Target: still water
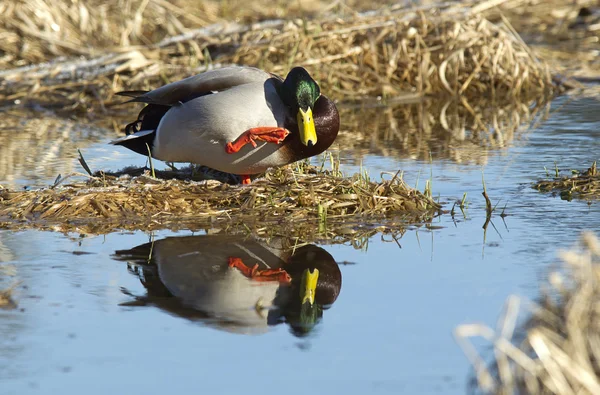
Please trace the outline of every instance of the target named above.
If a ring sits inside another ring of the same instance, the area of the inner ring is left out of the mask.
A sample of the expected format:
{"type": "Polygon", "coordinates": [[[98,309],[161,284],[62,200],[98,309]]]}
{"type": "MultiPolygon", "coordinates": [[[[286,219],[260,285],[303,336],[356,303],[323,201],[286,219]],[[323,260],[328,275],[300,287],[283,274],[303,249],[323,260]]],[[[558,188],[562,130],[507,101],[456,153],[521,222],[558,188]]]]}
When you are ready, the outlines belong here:
{"type": "MultiPolygon", "coordinates": [[[[451,333],[458,324],[475,321],[494,326],[506,297],[513,293],[534,299],[547,267],[555,262],[557,249],[569,247],[583,229],[597,229],[600,224],[599,204],[577,201],[567,202],[531,189],[530,184],[557,166],[566,173],[589,166],[600,150],[600,103],[595,100],[559,98],[552,103],[549,115],[531,129],[518,131],[508,138],[482,141],[475,152],[469,135],[450,141],[435,135],[427,136],[428,150],[435,152],[429,160],[419,149],[365,138],[357,149],[340,149],[344,171],[353,172],[361,161],[375,179],[383,171],[403,170],[408,184],[422,186],[432,173],[434,192],[448,208],[466,192],[469,205],[465,215],[441,215],[430,228],[412,226],[398,242],[376,234],[361,249],[348,245],[310,245],[297,249],[293,256],[279,248],[290,240],[252,240],[187,232],[119,233],[90,237],[33,231],[0,232],[0,285],[21,282],[15,293],[18,309],[0,311],[0,394],[83,394],[184,392],[221,393],[362,393],[465,394],[470,368],[451,333]],[[267,282],[258,287],[239,274],[232,276],[223,263],[232,254],[250,263],[259,262],[262,269],[311,258],[340,275],[331,285],[336,297],[318,301],[319,311],[304,314],[296,304],[297,291],[284,295],[267,282]],[[485,207],[481,191],[482,169],[490,198],[509,214],[503,221],[497,214],[484,236],[485,207]]],[[[144,158],[104,144],[115,132],[90,126],[72,129],[69,139],[62,138],[71,147],[44,162],[43,172],[17,160],[0,175],[0,184],[13,187],[49,185],[57,174],[77,170],[75,146],[82,148],[92,169],[117,169],[125,164],[144,165],[144,158]]]]}

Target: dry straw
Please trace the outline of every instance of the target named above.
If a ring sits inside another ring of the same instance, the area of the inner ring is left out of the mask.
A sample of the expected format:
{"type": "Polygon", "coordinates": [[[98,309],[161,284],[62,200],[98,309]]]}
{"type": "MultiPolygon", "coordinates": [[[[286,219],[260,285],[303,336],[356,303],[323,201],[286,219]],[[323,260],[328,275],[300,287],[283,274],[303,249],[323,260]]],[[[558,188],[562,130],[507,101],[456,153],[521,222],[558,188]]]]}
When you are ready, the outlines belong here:
{"type": "Polygon", "coordinates": [[[563,267],[549,273],[547,281],[541,288],[542,296],[523,326],[522,342],[516,344],[512,338],[516,326],[520,300],[515,295],[508,299],[505,313],[496,330],[480,324],[460,325],[455,332],[457,340],[473,364],[476,375],[476,384],[484,393],[507,394],[521,393],[536,394],[600,394],[600,312],[597,308],[600,304],[600,242],[592,233],[585,233],[581,239],[581,248],[560,252],[563,267]],[[495,361],[488,367],[470,341],[471,337],[482,337],[493,344],[495,361]]]}
{"type": "Polygon", "coordinates": [[[498,8],[490,9],[486,16],[491,22],[500,22],[503,15],[509,19],[517,31],[526,38],[528,43],[534,47],[536,55],[548,62],[557,75],[566,75],[582,82],[597,82],[599,77],[598,70],[600,63],[597,53],[600,48],[598,33],[600,29],[600,19],[594,11],[598,4],[597,0],[506,0],[498,8]]]}
{"type": "MultiPolygon", "coordinates": [[[[338,172],[322,171],[301,162],[294,170],[290,167],[274,170],[266,174],[265,178],[254,181],[251,187],[233,186],[218,181],[198,182],[174,179],[172,172],[156,174],[169,180],[155,179],[145,175],[134,177],[127,175],[118,177],[98,173],[85,184],[61,185],[45,189],[29,191],[0,190],[0,227],[14,229],[32,227],[66,232],[105,233],[119,229],[154,229],[213,228],[244,229],[257,235],[282,234],[293,235],[308,240],[331,237],[335,234],[352,239],[365,232],[390,230],[394,234],[408,222],[425,221],[436,215],[440,207],[432,198],[406,185],[399,173],[391,176],[379,183],[371,182],[364,173],[351,177],[342,177],[338,172]]],[[[189,178],[190,174],[183,174],[182,178],[189,178]]]]}
{"type": "Polygon", "coordinates": [[[32,99],[69,106],[73,109],[93,106],[105,108],[115,91],[123,89],[148,89],[218,65],[233,64],[253,65],[284,75],[292,65],[303,65],[309,68],[322,85],[324,92],[335,98],[354,99],[370,96],[396,97],[409,94],[420,96],[437,94],[458,95],[466,97],[538,97],[552,90],[554,85],[547,66],[537,60],[506,20],[498,24],[489,23],[480,13],[486,7],[449,4],[404,9],[386,8],[374,12],[313,19],[294,18],[249,24],[226,22],[211,23],[217,17],[182,25],[183,14],[197,19],[204,13],[190,8],[195,2],[181,2],[177,11],[168,7],[166,2],[151,0],[134,1],[114,0],[95,6],[94,1],[8,1],[1,4],[0,20],[7,39],[1,42],[6,71],[0,72],[2,100],[32,99]]]}

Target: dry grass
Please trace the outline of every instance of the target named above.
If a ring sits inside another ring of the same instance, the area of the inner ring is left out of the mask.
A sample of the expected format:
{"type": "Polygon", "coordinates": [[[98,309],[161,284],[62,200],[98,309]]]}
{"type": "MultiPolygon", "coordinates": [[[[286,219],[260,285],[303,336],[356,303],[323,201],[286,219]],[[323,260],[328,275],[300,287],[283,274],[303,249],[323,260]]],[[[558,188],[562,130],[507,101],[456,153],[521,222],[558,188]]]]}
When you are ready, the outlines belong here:
{"type": "Polygon", "coordinates": [[[113,92],[124,89],[149,89],[221,64],[238,64],[253,65],[284,75],[292,65],[304,65],[315,75],[328,95],[340,99],[353,99],[376,96],[393,97],[409,94],[421,96],[437,94],[458,95],[470,98],[487,97],[540,97],[556,88],[548,68],[535,57],[507,22],[492,24],[481,16],[482,5],[449,4],[408,8],[386,8],[370,13],[349,13],[340,18],[321,12],[316,15],[246,24],[235,22],[218,22],[218,12],[207,12],[187,1],[178,1],[176,10],[163,1],[153,0],[94,2],[30,0],[3,2],[0,20],[0,29],[7,37],[1,49],[6,55],[0,59],[6,70],[0,73],[0,100],[7,102],[26,99],[47,104],[58,103],[71,109],[104,108],[113,101],[113,92]],[[208,14],[207,20],[189,20],[208,14]]]}
{"type": "Polygon", "coordinates": [[[600,80],[600,61],[597,54],[600,49],[600,41],[597,36],[600,28],[600,17],[593,10],[597,10],[598,2],[594,0],[508,0],[503,2],[499,8],[489,10],[486,17],[493,21],[500,21],[500,13],[510,20],[513,25],[540,58],[548,62],[556,73],[576,78],[583,82],[596,82],[600,80]],[[586,11],[590,11],[590,15],[584,16],[586,11]]]}
{"type": "Polygon", "coordinates": [[[598,0],[508,0],[502,2],[498,8],[490,8],[486,14],[488,18],[495,21],[499,20],[501,14],[510,19],[515,28],[525,36],[528,42],[539,44],[553,43],[564,48],[570,47],[574,50],[573,46],[580,49],[598,40],[586,40],[586,37],[590,37],[599,27],[593,25],[597,17],[578,18],[581,9],[586,8],[593,12],[594,8],[598,6],[598,0]]]}
{"type": "MultiPolygon", "coordinates": [[[[227,21],[243,23],[252,23],[268,19],[322,16],[326,13],[349,14],[364,10],[371,2],[365,1],[346,0],[343,5],[336,6],[327,1],[305,0],[299,2],[278,0],[249,2],[241,0],[97,0],[58,1],[42,0],[5,0],[0,5],[0,28],[3,38],[0,42],[0,51],[6,55],[0,59],[1,68],[16,67],[43,62],[59,57],[66,57],[74,55],[93,56],[138,46],[150,46],[168,37],[188,33],[193,29],[227,21]]],[[[379,2],[382,6],[387,2],[379,2]]]]}
{"type": "Polygon", "coordinates": [[[441,207],[431,199],[431,190],[421,194],[404,183],[401,174],[389,175],[387,180],[379,183],[371,182],[366,174],[358,174],[352,177],[342,177],[337,171],[323,171],[302,162],[293,169],[289,167],[271,171],[262,179],[255,180],[251,187],[233,186],[215,180],[199,182],[174,179],[172,173],[160,174],[168,180],[155,179],[145,175],[135,177],[98,174],[87,182],[29,191],[0,189],[0,228],[18,229],[32,227],[66,232],[105,233],[119,229],[189,229],[212,228],[245,229],[255,234],[289,234],[311,240],[338,236],[354,238],[362,231],[393,230],[408,222],[424,221],[436,215],[441,207]]]}
{"type": "Polygon", "coordinates": [[[600,307],[600,242],[593,234],[587,233],[582,236],[580,248],[559,253],[564,266],[549,273],[547,281],[541,288],[542,296],[524,325],[523,341],[518,344],[512,339],[520,303],[516,296],[508,299],[505,317],[501,319],[496,331],[483,325],[462,325],[456,329],[456,337],[474,366],[479,389],[485,393],[506,394],[600,394],[600,307]],[[472,337],[482,337],[493,343],[496,360],[488,367],[468,339],[472,337]]]}
{"type": "Polygon", "coordinates": [[[594,162],[590,168],[583,172],[567,177],[557,177],[552,180],[540,180],[534,184],[534,188],[540,191],[558,193],[562,199],[569,200],[573,198],[586,199],[596,199],[600,198],[600,173],[598,172],[596,162],[594,162]]]}

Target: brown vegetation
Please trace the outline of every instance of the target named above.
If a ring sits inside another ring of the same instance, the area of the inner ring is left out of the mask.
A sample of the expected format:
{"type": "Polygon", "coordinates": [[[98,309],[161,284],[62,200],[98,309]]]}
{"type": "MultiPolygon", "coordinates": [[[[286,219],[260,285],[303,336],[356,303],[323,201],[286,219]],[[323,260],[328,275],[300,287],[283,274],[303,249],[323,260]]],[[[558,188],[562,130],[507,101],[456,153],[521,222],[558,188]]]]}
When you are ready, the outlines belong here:
{"type": "MultiPolygon", "coordinates": [[[[27,191],[0,189],[0,228],[18,229],[31,227],[56,230],[64,232],[105,233],[119,229],[174,229],[227,228],[233,230],[246,230],[263,235],[284,234],[297,236],[309,241],[316,238],[343,237],[355,238],[360,231],[387,230],[395,232],[408,222],[422,221],[435,216],[440,207],[431,197],[431,189],[422,193],[410,187],[403,181],[400,173],[389,175],[386,180],[379,183],[371,182],[365,173],[343,178],[336,167],[331,171],[320,170],[302,162],[294,169],[290,166],[268,172],[263,179],[255,180],[251,187],[233,186],[216,181],[197,182],[177,180],[172,172],[156,173],[168,180],[157,179],[144,175],[132,177],[124,172],[121,176],[97,174],[87,182],[27,191]]],[[[180,178],[192,178],[191,174],[183,173],[180,178]]]]}
{"type": "Polygon", "coordinates": [[[588,199],[596,199],[600,198],[600,173],[598,172],[596,162],[594,162],[590,168],[583,172],[576,172],[568,177],[557,177],[551,180],[540,180],[534,184],[534,188],[540,191],[558,193],[562,199],[569,200],[573,198],[588,199]]]}
{"type": "Polygon", "coordinates": [[[408,94],[420,96],[432,94],[459,95],[472,98],[485,97],[536,98],[552,92],[555,87],[549,69],[535,57],[505,19],[497,25],[489,22],[480,14],[486,6],[458,4],[401,8],[388,7],[369,13],[349,13],[343,19],[324,12],[314,15],[253,23],[219,22],[218,12],[198,11],[209,5],[198,6],[193,2],[180,1],[174,5],[161,0],[115,0],[98,4],[92,1],[65,1],[30,0],[3,2],[0,14],[0,29],[8,36],[1,48],[5,55],[0,60],[6,70],[0,73],[0,100],[7,102],[24,99],[60,105],[70,110],[83,109],[94,106],[104,109],[112,102],[114,92],[123,89],[148,89],[223,64],[253,65],[283,75],[293,65],[304,65],[315,75],[328,95],[345,100],[376,96],[395,97],[408,94]]]}
{"type": "Polygon", "coordinates": [[[492,22],[501,21],[501,14],[508,19],[540,58],[549,63],[555,73],[565,75],[583,82],[600,82],[600,60],[597,54],[600,49],[600,42],[598,38],[598,31],[600,27],[600,17],[597,12],[598,0],[507,0],[501,2],[500,6],[489,10],[486,16],[492,22]]]}

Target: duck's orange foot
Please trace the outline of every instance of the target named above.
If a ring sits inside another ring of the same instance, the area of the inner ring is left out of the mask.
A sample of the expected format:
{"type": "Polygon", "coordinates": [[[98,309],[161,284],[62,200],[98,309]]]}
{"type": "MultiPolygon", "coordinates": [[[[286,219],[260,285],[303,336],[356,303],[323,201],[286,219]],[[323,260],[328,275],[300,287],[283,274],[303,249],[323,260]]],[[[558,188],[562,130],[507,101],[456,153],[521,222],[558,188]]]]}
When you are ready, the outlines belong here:
{"type": "Polygon", "coordinates": [[[242,147],[249,143],[254,147],[257,148],[256,140],[279,144],[281,144],[283,141],[290,133],[287,129],[278,127],[258,127],[247,130],[233,142],[228,142],[225,149],[227,153],[231,154],[234,153],[239,152],[242,147]]]}
{"type": "Polygon", "coordinates": [[[280,268],[274,269],[258,270],[258,264],[256,264],[251,268],[244,264],[241,258],[235,257],[229,257],[228,267],[232,268],[236,268],[245,276],[255,281],[263,282],[270,281],[276,281],[283,284],[291,284],[291,278],[287,272],[280,268]]]}
{"type": "Polygon", "coordinates": [[[241,183],[244,185],[248,185],[251,184],[252,181],[249,175],[240,175],[241,179],[241,183]]]}

